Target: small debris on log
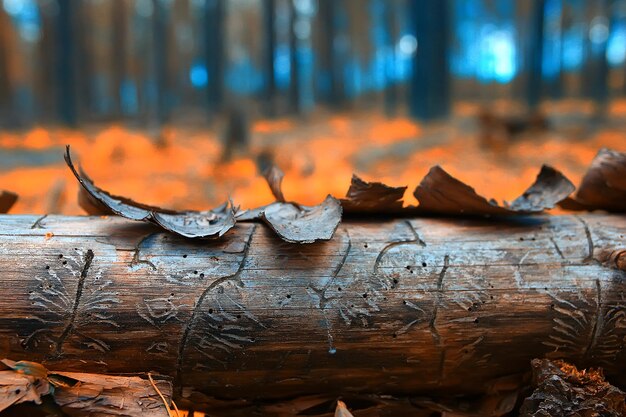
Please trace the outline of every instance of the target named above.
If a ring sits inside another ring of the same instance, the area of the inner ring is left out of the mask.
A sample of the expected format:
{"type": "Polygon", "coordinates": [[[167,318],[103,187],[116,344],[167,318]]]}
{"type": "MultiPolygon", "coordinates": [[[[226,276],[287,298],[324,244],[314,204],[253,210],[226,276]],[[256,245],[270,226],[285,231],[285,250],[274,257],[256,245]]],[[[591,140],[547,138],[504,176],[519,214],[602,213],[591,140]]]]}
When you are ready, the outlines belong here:
{"type": "Polygon", "coordinates": [[[583,178],[576,194],[574,198],[569,198],[560,203],[560,206],[569,210],[594,210],[601,209],[614,212],[622,212],[626,211],[626,153],[622,153],[609,149],[603,148],[597,154],[583,178]]]}
{"type": "Polygon", "coordinates": [[[0,213],[7,213],[16,202],[18,198],[18,195],[14,193],[6,191],[0,191],[0,213]]]}
{"type": "Polygon", "coordinates": [[[551,361],[547,359],[534,359],[532,363],[535,390],[531,396],[525,399],[520,412],[520,417],[577,417],[588,416],[621,417],[626,416],[625,393],[605,381],[603,373],[600,369],[579,370],[574,366],[562,361],[551,361]]]}
{"type": "Polygon", "coordinates": [[[235,225],[234,210],[228,202],[213,210],[205,211],[175,211],[139,203],[127,198],[113,195],[97,187],[89,177],[81,170],[77,171],[71,159],[69,144],[66,148],[65,161],[79,182],[82,187],[79,202],[83,208],[90,214],[116,214],[132,220],[151,222],[166,230],[188,238],[214,238],[221,237],[235,225]]]}

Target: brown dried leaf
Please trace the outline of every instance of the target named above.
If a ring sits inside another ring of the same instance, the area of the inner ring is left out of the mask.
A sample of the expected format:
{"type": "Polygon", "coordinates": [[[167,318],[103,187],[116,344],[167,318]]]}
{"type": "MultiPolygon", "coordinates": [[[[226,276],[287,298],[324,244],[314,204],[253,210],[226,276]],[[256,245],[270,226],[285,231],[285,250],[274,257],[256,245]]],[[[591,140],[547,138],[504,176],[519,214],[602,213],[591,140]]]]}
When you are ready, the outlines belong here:
{"type": "Polygon", "coordinates": [[[89,177],[82,171],[78,172],[72,163],[69,146],[67,146],[65,156],[66,163],[82,186],[83,193],[79,195],[79,202],[88,214],[116,214],[132,220],[150,222],[158,225],[168,231],[190,238],[212,238],[221,237],[235,225],[234,211],[232,205],[226,203],[220,207],[209,211],[186,211],[180,212],[143,204],[124,197],[113,195],[97,187],[89,177]]]}
{"type": "Polygon", "coordinates": [[[489,216],[494,215],[506,215],[539,213],[547,209],[552,208],[574,191],[575,187],[562,173],[548,166],[544,165],[533,184],[519,197],[510,204],[500,205],[493,199],[489,200],[477,194],[473,188],[451,176],[439,166],[433,167],[414,191],[414,195],[420,203],[415,211],[435,214],[489,216]]]}
{"type": "Polygon", "coordinates": [[[0,194],[0,213],[7,213],[15,203],[16,202],[18,198],[17,194],[11,192],[5,191],[1,191],[0,194]]]}
{"type": "Polygon", "coordinates": [[[17,362],[7,359],[2,359],[1,362],[7,370],[0,370],[0,411],[5,409],[14,404],[31,401],[41,405],[41,397],[49,393],[51,389],[47,379],[47,370],[41,365],[37,363],[24,361],[17,362]]]}
{"type": "Polygon", "coordinates": [[[321,204],[311,207],[298,205],[290,203],[282,203],[278,202],[265,207],[261,213],[263,219],[283,240],[293,243],[311,243],[321,240],[329,240],[331,239],[341,220],[342,212],[341,203],[329,194],[321,204]]]}
{"type": "Polygon", "coordinates": [[[401,211],[403,207],[403,196],[407,187],[391,187],[379,182],[367,182],[353,174],[350,186],[346,194],[346,198],[340,200],[343,208],[346,213],[366,213],[375,214],[396,213],[401,211]]]}
{"type": "MultiPolygon", "coordinates": [[[[62,386],[56,388],[53,395],[56,403],[61,407],[65,413],[71,416],[145,416],[160,417],[169,415],[164,404],[149,380],[138,377],[126,377],[68,372],[56,372],[50,374],[58,377],[78,381],[72,386],[62,386]]],[[[172,395],[172,385],[166,380],[155,380],[159,390],[169,402],[172,395]]]]}
{"type": "Polygon", "coordinates": [[[562,202],[560,206],[569,210],[594,210],[601,209],[614,212],[626,212],[626,153],[621,153],[610,149],[603,148],[598,153],[592,162],[582,180],[575,197],[562,202]]]}
{"type": "Polygon", "coordinates": [[[47,382],[34,376],[16,372],[12,370],[0,371],[0,412],[14,404],[30,401],[40,404],[42,396],[48,394],[50,390],[50,386],[47,382]]]}
{"type": "Polygon", "coordinates": [[[263,174],[274,196],[278,201],[265,206],[239,212],[235,216],[238,221],[246,221],[262,219],[276,232],[279,237],[288,242],[295,243],[311,243],[321,240],[330,240],[341,221],[342,207],[338,200],[329,195],[321,204],[314,206],[303,206],[296,203],[286,202],[281,187],[284,174],[277,166],[272,166],[263,174]]]}

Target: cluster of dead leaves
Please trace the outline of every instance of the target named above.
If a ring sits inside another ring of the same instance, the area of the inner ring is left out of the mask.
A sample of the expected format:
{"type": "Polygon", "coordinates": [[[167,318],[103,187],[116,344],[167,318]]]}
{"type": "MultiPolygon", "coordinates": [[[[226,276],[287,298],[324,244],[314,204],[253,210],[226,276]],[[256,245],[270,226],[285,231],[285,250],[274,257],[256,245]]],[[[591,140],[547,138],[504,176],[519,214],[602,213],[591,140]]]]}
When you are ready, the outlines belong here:
{"type": "MultiPolygon", "coordinates": [[[[65,160],[82,187],[78,202],[88,214],[97,215],[116,214],[132,220],[150,222],[168,231],[190,238],[219,238],[235,226],[236,222],[262,220],[283,240],[294,243],[308,243],[331,239],[340,222],[344,212],[348,215],[403,215],[502,216],[538,214],[557,205],[568,210],[605,210],[615,212],[626,212],[626,154],[603,148],[592,162],[574,197],[569,196],[577,189],[560,171],[548,166],[542,167],[534,183],[519,197],[510,203],[500,204],[493,199],[488,199],[480,195],[470,186],[453,177],[439,166],[433,166],[413,192],[420,204],[416,206],[405,206],[403,200],[407,186],[395,187],[378,182],[367,182],[354,175],[346,196],[339,200],[330,195],[317,206],[306,206],[286,200],[281,187],[284,174],[278,167],[271,167],[264,175],[276,201],[268,205],[248,210],[241,210],[229,201],[218,207],[207,211],[175,211],[139,203],[125,197],[113,195],[100,188],[81,170],[75,168],[67,145],[65,160]]],[[[2,192],[0,196],[0,212],[7,212],[17,199],[14,193],[2,192]]]]}
{"type": "Polygon", "coordinates": [[[25,361],[16,362],[8,359],[2,359],[0,367],[0,412],[13,405],[28,402],[41,404],[43,396],[50,395],[64,413],[71,416],[99,415],[118,416],[138,415],[160,417],[169,413],[168,399],[171,400],[172,392],[171,383],[160,378],[156,382],[150,375],[145,379],[135,376],[117,376],[70,372],[50,372],[40,363],[25,361]]]}

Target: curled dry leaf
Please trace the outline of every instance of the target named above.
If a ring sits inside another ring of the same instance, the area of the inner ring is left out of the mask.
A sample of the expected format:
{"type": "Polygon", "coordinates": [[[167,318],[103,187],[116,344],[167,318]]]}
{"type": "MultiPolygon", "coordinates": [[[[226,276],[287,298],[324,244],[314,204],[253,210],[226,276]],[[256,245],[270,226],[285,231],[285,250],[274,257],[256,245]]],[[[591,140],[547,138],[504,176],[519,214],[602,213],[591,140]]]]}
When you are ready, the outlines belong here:
{"type": "Polygon", "coordinates": [[[0,194],[0,213],[7,213],[15,203],[16,202],[18,198],[17,194],[11,192],[5,191],[1,191],[0,194]]]}
{"type": "Polygon", "coordinates": [[[626,154],[609,149],[603,148],[598,153],[591,164],[583,178],[574,199],[570,198],[562,202],[560,206],[566,209],[573,210],[593,210],[600,209],[615,212],[626,212],[626,154]]]}
{"type": "Polygon", "coordinates": [[[526,214],[538,213],[551,208],[571,194],[575,188],[571,182],[561,173],[553,168],[544,165],[533,184],[519,197],[510,204],[500,205],[493,199],[488,200],[480,195],[471,187],[453,177],[438,166],[432,167],[413,193],[420,203],[415,211],[434,214],[457,215],[471,215],[480,216],[526,214]]]}
{"type": "Polygon", "coordinates": [[[288,242],[295,243],[309,243],[331,239],[341,220],[342,214],[342,207],[338,200],[329,195],[321,204],[314,206],[303,206],[296,203],[287,202],[284,197],[281,186],[284,175],[282,171],[274,165],[265,170],[264,176],[273,194],[277,201],[268,205],[235,213],[237,221],[264,220],[279,237],[288,242]]]}
{"type": "Polygon", "coordinates": [[[107,214],[116,214],[132,220],[150,222],[158,225],[168,231],[190,238],[212,238],[221,237],[235,225],[234,209],[231,204],[227,203],[216,209],[207,211],[175,211],[139,203],[127,198],[113,195],[97,187],[89,177],[81,170],[77,171],[71,159],[69,146],[66,147],[65,160],[82,187],[79,202],[82,208],[86,210],[88,214],[96,215],[107,214]]]}
{"type": "Polygon", "coordinates": [[[321,204],[312,207],[306,206],[301,206],[290,203],[275,203],[265,207],[261,214],[262,219],[284,240],[293,243],[311,243],[321,240],[330,240],[334,234],[341,220],[342,212],[341,203],[329,194],[321,204]]]}
{"type": "Polygon", "coordinates": [[[400,187],[392,187],[380,182],[367,182],[353,174],[350,186],[346,194],[346,197],[340,200],[343,208],[346,213],[364,213],[377,214],[396,213],[401,211],[403,207],[403,196],[407,188],[406,186],[400,187]]]}
{"type": "Polygon", "coordinates": [[[282,191],[282,181],[284,177],[284,172],[280,168],[275,165],[271,165],[263,174],[274,197],[278,202],[285,202],[285,198],[282,191]]]}

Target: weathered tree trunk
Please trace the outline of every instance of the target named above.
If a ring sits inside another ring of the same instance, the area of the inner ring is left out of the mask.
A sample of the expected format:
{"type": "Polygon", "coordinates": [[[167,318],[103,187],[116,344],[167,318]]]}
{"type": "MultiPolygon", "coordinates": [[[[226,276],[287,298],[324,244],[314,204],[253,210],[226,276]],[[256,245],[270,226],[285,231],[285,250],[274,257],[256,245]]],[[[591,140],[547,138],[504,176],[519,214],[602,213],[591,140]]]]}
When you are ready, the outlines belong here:
{"type": "Polygon", "coordinates": [[[307,394],[387,393],[401,395],[442,392],[480,393],[493,378],[528,371],[531,358],[562,357],[584,366],[602,365],[612,382],[624,383],[626,372],[626,272],[617,268],[616,252],[625,247],[626,216],[586,215],[533,217],[508,222],[493,220],[407,219],[343,222],[330,242],[305,245],[285,243],[261,224],[241,224],[219,241],[186,241],[147,225],[116,218],[0,216],[0,337],[4,358],[39,361],[52,370],[110,373],[153,371],[172,376],[180,399],[196,392],[222,398],[275,399],[307,394]]]}

